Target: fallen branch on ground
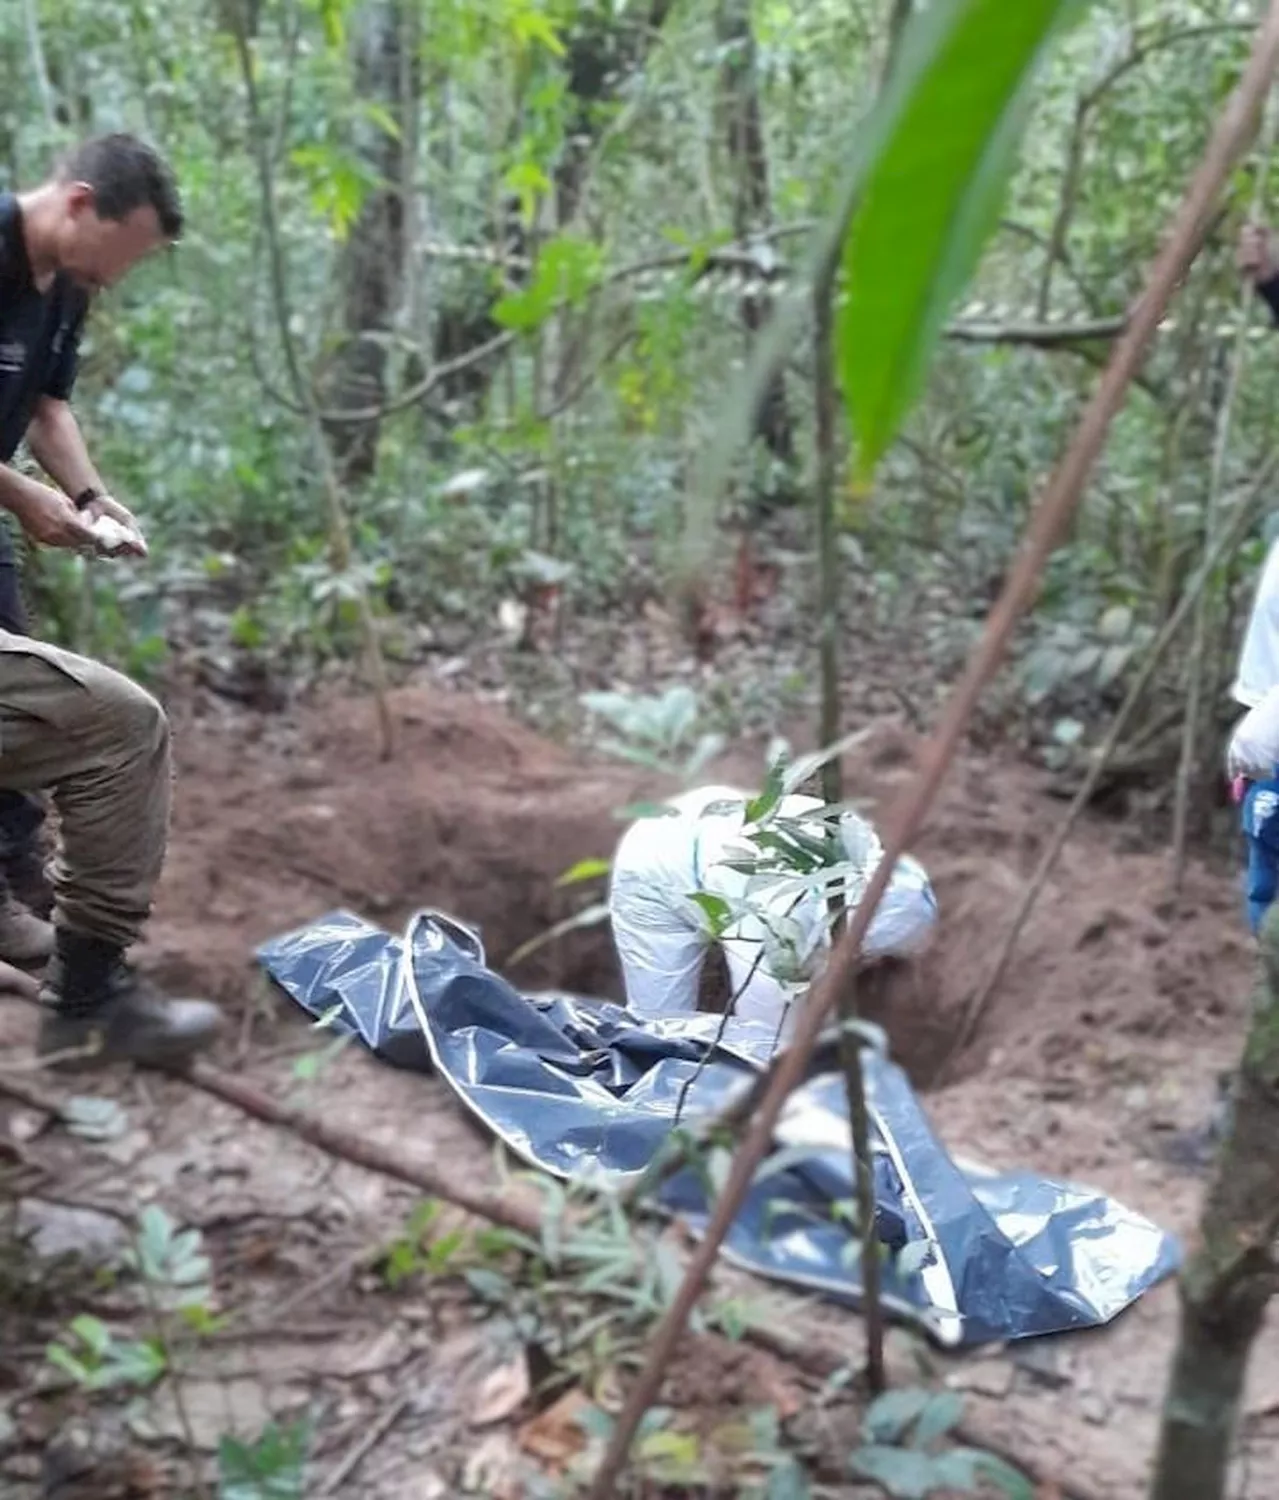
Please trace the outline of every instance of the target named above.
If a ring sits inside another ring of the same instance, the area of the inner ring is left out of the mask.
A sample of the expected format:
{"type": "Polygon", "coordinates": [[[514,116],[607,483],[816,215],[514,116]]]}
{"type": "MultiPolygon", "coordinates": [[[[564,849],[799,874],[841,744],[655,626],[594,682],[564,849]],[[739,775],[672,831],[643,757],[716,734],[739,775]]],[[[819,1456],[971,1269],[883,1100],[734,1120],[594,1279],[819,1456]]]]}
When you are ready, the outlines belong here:
{"type": "MultiPolygon", "coordinates": [[[[536,1205],[503,1190],[465,1185],[428,1164],[410,1160],[389,1146],[359,1138],[321,1121],[294,1107],[281,1105],[255,1087],[202,1063],[181,1076],[200,1089],[260,1120],[285,1129],[332,1156],[408,1184],[496,1224],[538,1238],[541,1232],[541,1211],[536,1205]]],[[[811,1337],[794,1338],[778,1328],[749,1326],[744,1333],[744,1339],[780,1357],[816,1379],[826,1380],[847,1366],[846,1352],[814,1342],[811,1337]]],[[[1102,1500],[1093,1491],[1050,1471],[1046,1465],[1013,1452],[980,1426],[966,1421],[953,1429],[957,1439],[1003,1458],[1062,1500],[1102,1500]]],[[[349,1262],[352,1270],[368,1252],[349,1262]]],[[[55,1108],[55,1104],[47,1101],[42,1107],[55,1108]]]]}
{"type": "MultiPolygon", "coordinates": [[[[542,1227],[541,1207],[525,1196],[506,1190],[465,1185],[430,1165],[404,1157],[392,1147],[358,1137],[322,1121],[293,1106],[282,1105],[251,1084],[200,1062],[176,1076],[247,1115],[292,1133],[328,1155],[412,1186],[499,1226],[539,1239],[542,1227]]],[[[743,1339],[788,1362],[815,1379],[826,1380],[847,1367],[847,1352],[817,1342],[810,1336],[793,1336],[779,1327],[749,1325],[743,1339]]],[[[1016,1454],[979,1426],[965,1421],[952,1430],[960,1441],[986,1450],[1007,1461],[1063,1500],[1103,1500],[1088,1488],[1051,1472],[1044,1464],[1016,1454]]],[[[303,1302],[311,1303],[329,1281],[375,1260],[379,1248],[367,1245],[277,1309],[273,1324],[303,1302]]],[[[11,1096],[28,1107],[58,1118],[66,1117],[63,1100],[0,1076],[0,1095],[11,1096]]],[[[228,1340],[241,1338],[253,1329],[230,1332],[228,1340]]]]}
{"type": "Polygon", "coordinates": [[[294,1106],[282,1104],[252,1084],[199,1061],[181,1076],[198,1088],[264,1122],[285,1128],[328,1154],[389,1176],[502,1226],[536,1236],[540,1228],[540,1209],[513,1190],[471,1185],[428,1163],[412,1160],[391,1146],[352,1135],[294,1106]]]}

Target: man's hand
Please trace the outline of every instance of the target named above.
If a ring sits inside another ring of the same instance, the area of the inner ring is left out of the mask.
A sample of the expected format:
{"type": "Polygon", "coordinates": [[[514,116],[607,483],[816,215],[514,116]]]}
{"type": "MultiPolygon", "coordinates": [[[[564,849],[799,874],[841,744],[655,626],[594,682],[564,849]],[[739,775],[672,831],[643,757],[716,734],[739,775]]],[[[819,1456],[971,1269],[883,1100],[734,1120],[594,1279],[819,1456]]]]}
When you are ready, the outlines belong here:
{"type": "Polygon", "coordinates": [[[90,524],[105,517],[115,522],[132,534],[117,546],[110,549],[109,555],[146,557],[148,548],[139,523],[134,515],[124,506],[110,497],[103,495],[89,503],[82,514],[86,517],[90,524]]]}
{"type": "Polygon", "coordinates": [[[94,546],[94,539],[88,518],[77,511],[72,501],[55,489],[35,482],[28,482],[8,501],[8,506],[32,541],[48,546],[77,549],[94,546]]]}
{"type": "Polygon", "coordinates": [[[1274,238],[1263,227],[1256,224],[1247,224],[1242,228],[1237,246],[1237,266],[1241,273],[1258,283],[1267,281],[1277,274],[1277,256],[1274,238]]]}

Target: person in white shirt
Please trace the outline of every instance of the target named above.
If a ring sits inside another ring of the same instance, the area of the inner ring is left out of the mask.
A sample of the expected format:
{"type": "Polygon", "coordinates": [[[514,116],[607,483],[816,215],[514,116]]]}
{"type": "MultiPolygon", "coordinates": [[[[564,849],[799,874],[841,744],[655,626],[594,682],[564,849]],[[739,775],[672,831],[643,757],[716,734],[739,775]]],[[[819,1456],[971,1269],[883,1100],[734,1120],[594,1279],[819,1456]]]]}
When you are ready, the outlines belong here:
{"type": "MultiPolygon", "coordinates": [[[[670,814],[638,819],[621,838],[612,867],[609,904],[613,934],[622,967],[628,1007],[647,1020],[696,1011],[700,976],[707,950],[718,937],[726,956],[733,1013],[772,1025],[782,1034],[790,1030],[797,1001],[831,944],[827,899],[819,881],[806,882],[787,871],[754,874],[734,866],[759,856],[745,818],[749,795],[736,788],[709,786],[670,799],[670,814]],[[719,931],[696,898],[699,894],[723,901],[731,916],[719,931]]],[[[925,945],[937,920],[937,904],[926,873],[914,859],[900,859],[861,946],[864,960],[909,956],[925,945]]],[[[840,839],[845,860],[844,903],[854,907],[883,853],[871,824],[847,810],[840,816],[840,839]]],[[[816,815],[824,805],[814,797],[785,796],[776,812],[783,820],[808,819],[808,835],[821,841],[825,825],[816,815]]]]}
{"type": "Polygon", "coordinates": [[[1265,563],[1242,646],[1233,697],[1248,710],[1234,729],[1227,753],[1227,767],[1240,799],[1242,824],[1247,846],[1246,895],[1251,926],[1256,933],[1264,915],[1277,896],[1277,813],[1280,808],[1280,785],[1276,779],[1280,762],[1280,539],[1273,542],[1265,563]]]}

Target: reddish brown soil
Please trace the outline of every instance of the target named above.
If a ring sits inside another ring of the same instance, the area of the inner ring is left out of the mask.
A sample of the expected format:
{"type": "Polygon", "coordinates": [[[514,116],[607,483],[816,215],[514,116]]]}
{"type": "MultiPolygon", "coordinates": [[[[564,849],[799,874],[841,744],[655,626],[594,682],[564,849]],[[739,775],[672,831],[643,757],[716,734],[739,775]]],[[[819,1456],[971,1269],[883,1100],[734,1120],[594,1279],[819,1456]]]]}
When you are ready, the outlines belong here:
{"type": "MultiPolygon", "coordinates": [[[[589,887],[556,888],[557,877],[581,858],[610,855],[620,832],[619,810],[655,788],[654,778],[613,763],[592,763],[518,725],[500,710],[460,695],[415,688],[394,695],[401,742],[392,762],[379,759],[370,704],[346,698],[304,711],[285,728],[278,719],[197,722],[180,735],[180,779],[170,858],[152,930],[151,961],[169,983],[211,993],[234,1007],[248,980],[253,944],[336,906],[347,906],[394,931],[419,906],[435,905],[479,926],[495,967],[522,944],[587,903],[589,887]]],[[[1232,878],[1193,866],[1177,913],[1167,896],[1167,862],[1159,855],[1121,852],[1116,826],[1085,821],[1076,831],[1025,930],[1009,973],[959,1071],[972,1072],[998,1048],[1003,1066],[1052,1079],[1064,1061],[1105,1033],[1191,1041],[1222,1028],[1224,1009],[1234,1009],[1246,983],[1249,947],[1232,878]]],[[[889,1029],[895,1052],[923,1084],[934,1080],[969,1000],[985,978],[1027,879],[1065,807],[1039,790],[1037,774],[1019,763],[973,757],[955,768],[916,848],[935,882],[942,914],[939,940],[929,956],[868,997],[868,1010],[889,1029]]],[[[606,927],[598,925],[545,946],[512,972],[517,982],[619,997],[619,980],[606,927]]],[[[845,765],[848,790],[881,806],[910,779],[914,738],[886,724],[845,765]]],[[[749,785],[759,774],[759,758],[743,750],[714,771],[749,785]]]]}
{"type": "MultiPolygon", "coordinates": [[[[1127,849],[1124,826],[1088,818],[1076,826],[1021,935],[1012,961],[957,1072],[970,1074],[997,1057],[1003,1070],[1052,1080],[1081,1049],[1096,1048],[1112,1034],[1193,1046],[1224,1031],[1224,1015],[1238,1013],[1248,981],[1252,951],[1235,874],[1191,865],[1179,901],[1171,900],[1167,855],[1127,849]]],[[[1016,761],[969,755],[954,768],[915,848],[935,884],[941,915],[938,943],[888,994],[887,1024],[897,1051],[920,1081],[931,1082],[948,1053],[958,1020],[988,978],[1037,862],[1066,812],[1066,804],[1045,794],[1039,774],[1016,761]]],[[[914,738],[887,727],[848,771],[851,790],[881,808],[910,780],[914,738]]]]}
{"type": "MultiPolygon", "coordinates": [[[[416,907],[435,904],[481,926],[493,964],[592,897],[586,888],[556,890],[555,878],[580,858],[610,855],[620,830],[614,811],[656,788],[645,774],[570,753],[471,698],[434,688],[398,692],[399,754],[379,761],[370,704],[342,699],[277,718],[208,714],[179,726],[179,785],[171,852],[146,958],[168,983],[217,996],[234,1019],[220,1059],[347,1128],[490,1180],[492,1149],[438,1080],[393,1071],[349,1047],[309,1086],[290,1073],[291,1056],[317,1046],[286,1001],[270,1001],[251,964],[255,943],[341,904],[394,930],[416,907]]],[[[151,1201],[204,1232],[223,1307],[241,1319],[231,1343],[202,1350],[186,1384],[207,1452],[222,1432],[256,1433],[264,1411],[320,1413],[317,1472],[336,1467],[400,1390],[418,1390],[411,1412],[338,1493],[376,1500],[473,1493],[523,1495],[520,1482],[466,1477],[482,1457],[500,1469],[517,1447],[509,1428],[477,1434],[469,1419],[484,1372],[510,1358],[501,1321],[479,1324],[455,1281],[417,1282],[398,1295],[357,1267],[402,1227],[412,1194],[244,1117],[173,1079],[122,1076],[91,1084],[121,1101],[130,1126],[123,1139],[95,1145],[46,1126],[17,1153],[45,1198],[117,1207],[151,1201]]],[[[1163,856],[1128,848],[1124,827],[1088,820],[1078,828],[1026,931],[1008,978],[954,1080],[930,1092],[929,1113],[952,1153],[1091,1182],[1180,1234],[1192,1230],[1203,1184],[1163,1158],[1169,1134],[1205,1117],[1217,1071],[1234,1063],[1243,1033],[1251,955],[1232,874],[1192,867],[1178,911],[1168,904],[1163,856]]],[[[1176,1287],[1166,1282],[1109,1329],[968,1359],[935,1360],[935,1378],[966,1390],[969,1414],[1007,1443],[1112,1500],[1141,1497],[1177,1322],[1176,1287]]],[[[943,919],[934,952],[870,999],[889,1028],[894,1051],[923,1083],[933,1079],[962,1011],[988,971],[1029,871],[1064,810],[1026,766],[973,754],[956,767],[916,848],[935,881],[943,919]]],[[[822,1428],[827,1406],[770,1361],[705,1343],[687,1346],[667,1393],[702,1431],[742,1408],[775,1402],[822,1428]]],[[[1251,1500],[1276,1494],[1275,1311],[1254,1356],[1230,1493],[1251,1500]]],[[[0,1463],[0,1493],[34,1498],[49,1405],[19,1389],[40,1363],[44,1341],[81,1308],[74,1296],[15,1346],[11,1407],[24,1441],[0,1463]]],[[[518,981],[617,996],[619,983],[606,928],[593,927],[547,947],[512,974],[518,981]]],[[[909,778],[914,738],[886,722],[846,765],[850,792],[883,805],[909,778]]],[[[856,1355],[861,1325],[850,1315],[776,1296],[772,1316],[856,1355]]],[[[35,1020],[28,1005],[1,1004],[0,1035],[12,1051],[28,1048],[35,1020]]],[[[711,774],[747,785],[758,777],[759,756],[744,749],[711,774]]],[[[184,1444],[163,1392],[150,1409],[174,1456],[184,1444]]],[[[769,1296],[758,1282],[724,1271],[717,1280],[759,1305],[769,1296]]]]}
{"type": "MultiPolygon", "coordinates": [[[[556,880],[578,860],[610,854],[621,827],[612,814],[638,798],[645,778],[624,766],[587,766],[486,704],[445,693],[404,689],[393,696],[400,738],[394,760],[380,759],[371,704],[345,698],[295,714],[286,728],[279,719],[200,721],[179,733],[179,781],[169,860],[151,932],[152,961],[170,983],[203,989],[231,1005],[244,991],[254,944],[337,906],[345,906],[394,931],[420,906],[438,906],[479,927],[495,967],[522,944],[586,904],[588,887],[556,888],[556,880]]],[[[616,995],[618,980],[609,942],[601,929],[568,937],[532,956],[514,972],[522,983],[616,995]]]]}

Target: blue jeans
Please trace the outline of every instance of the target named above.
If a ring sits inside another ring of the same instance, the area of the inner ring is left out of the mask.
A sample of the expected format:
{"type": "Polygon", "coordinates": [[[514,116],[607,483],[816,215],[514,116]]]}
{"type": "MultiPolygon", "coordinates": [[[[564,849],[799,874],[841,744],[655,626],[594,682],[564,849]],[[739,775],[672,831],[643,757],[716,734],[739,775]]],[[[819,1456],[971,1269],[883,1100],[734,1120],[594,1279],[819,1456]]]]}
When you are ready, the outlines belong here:
{"type": "Polygon", "coordinates": [[[1251,928],[1256,934],[1263,916],[1277,897],[1278,875],[1278,849],[1277,837],[1280,807],[1280,782],[1273,776],[1268,779],[1250,782],[1241,805],[1241,820],[1246,842],[1247,856],[1245,891],[1251,928]]]}

